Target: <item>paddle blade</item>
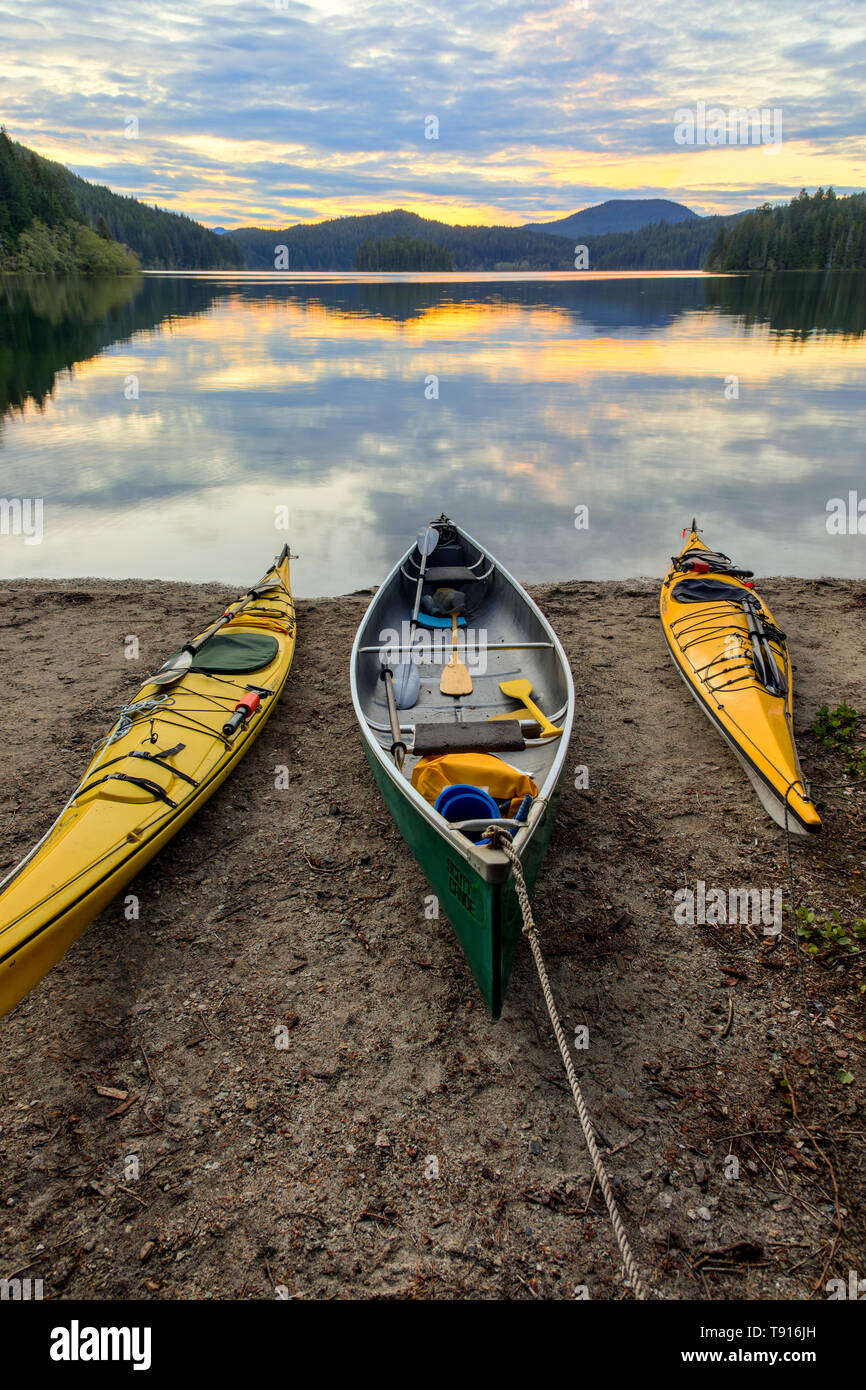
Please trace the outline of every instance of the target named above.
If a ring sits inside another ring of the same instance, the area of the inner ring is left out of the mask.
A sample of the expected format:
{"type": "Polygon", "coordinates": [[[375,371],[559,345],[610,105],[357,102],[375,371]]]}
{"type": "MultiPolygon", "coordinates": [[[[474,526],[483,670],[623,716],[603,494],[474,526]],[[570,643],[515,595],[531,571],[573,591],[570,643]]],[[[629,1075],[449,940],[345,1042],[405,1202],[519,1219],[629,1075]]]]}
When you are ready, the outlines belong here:
{"type": "MultiPolygon", "coordinates": [[[[500,688],[505,695],[522,703],[539,725],[542,737],[550,737],[562,735],[563,730],[553,724],[530,697],[533,689],[532,684],[528,679],[522,679],[500,682],[500,688]]],[[[514,718],[514,712],[509,712],[491,717],[489,722],[514,718]]]]}
{"type": "Polygon", "coordinates": [[[159,670],[148,678],[148,683],[159,685],[173,683],[186,674],[192,664],[192,654],[185,649],[168,662],[159,670]]]}
{"type": "Polygon", "coordinates": [[[453,656],[451,660],[443,669],[440,681],[440,692],[452,696],[460,696],[470,694],[473,689],[471,677],[465,665],[453,656]]]}
{"type": "Polygon", "coordinates": [[[417,547],[421,556],[428,556],[435,549],[439,539],[439,533],[434,526],[429,525],[424,529],[419,531],[417,535],[417,547]]]}
{"type": "Polygon", "coordinates": [[[396,704],[399,709],[412,708],[417,702],[420,691],[420,674],[418,666],[412,660],[402,663],[393,670],[392,678],[396,704]]]}
{"type": "Polygon", "coordinates": [[[472,681],[466,666],[458,660],[457,654],[458,632],[458,616],[456,612],[452,612],[451,616],[452,632],[452,654],[450,662],[444,667],[440,679],[440,692],[452,696],[461,696],[471,693],[473,688],[472,681]]]}

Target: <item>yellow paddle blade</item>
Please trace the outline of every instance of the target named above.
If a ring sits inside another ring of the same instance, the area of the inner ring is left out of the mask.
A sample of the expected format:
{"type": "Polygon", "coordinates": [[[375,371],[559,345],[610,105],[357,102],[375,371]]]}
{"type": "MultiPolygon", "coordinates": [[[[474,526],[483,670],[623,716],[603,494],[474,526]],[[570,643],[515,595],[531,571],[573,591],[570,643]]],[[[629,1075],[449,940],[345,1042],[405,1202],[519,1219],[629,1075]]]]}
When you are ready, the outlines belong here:
{"type": "Polygon", "coordinates": [[[460,696],[472,693],[473,687],[471,678],[467,668],[463,663],[458,661],[455,653],[450,661],[443,669],[440,681],[440,689],[441,693],[453,696],[460,696]]]}
{"type": "Polygon", "coordinates": [[[464,663],[458,660],[457,653],[458,630],[457,619],[457,613],[452,613],[452,655],[448,664],[443,668],[440,680],[440,692],[452,696],[462,696],[472,693],[473,685],[469,672],[464,663]]]}
{"type": "MultiPolygon", "coordinates": [[[[527,679],[517,679],[500,683],[500,688],[506,696],[521,701],[539,725],[542,732],[542,737],[549,737],[560,736],[564,730],[555,726],[551,722],[531,699],[532,683],[527,679]]],[[[489,722],[497,720],[512,720],[516,716],[512,710],[492,717],[489,722]]]]}

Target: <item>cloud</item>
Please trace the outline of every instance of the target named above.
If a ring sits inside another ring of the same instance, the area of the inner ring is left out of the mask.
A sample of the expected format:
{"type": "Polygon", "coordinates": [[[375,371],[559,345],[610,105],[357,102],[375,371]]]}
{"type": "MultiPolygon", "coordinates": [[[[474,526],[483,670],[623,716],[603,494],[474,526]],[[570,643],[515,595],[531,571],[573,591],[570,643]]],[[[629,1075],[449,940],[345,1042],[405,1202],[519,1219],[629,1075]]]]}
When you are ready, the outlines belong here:
{"type": "Polygon", "coordinates": [[[864,186],[862,85],[866,63],[866,14],[836,0],[817,8],[803,0],[776,11],[740,2],[725,6],[724,23],[654,0],[634,6],[530,0],[518,7],[488,0],[469,0],[458,7],[435,0],[409,7],[397,0],[317,0],[316,6],[272,0],[238,6],[234,0],[189,0],[182,9],[169,4],[70,0],[33,9],[28,0],[7,0],[2,10],[7,125],[11,134],[99,182],[224,226],[264,221],[271,225],[401,205],[453,220],[538,221],[611,196],[669,196],[702,210],[733,210],[768,197],[769,177],[782,198],[815,181],[852,189],[864,186]],[[782,171],[753,150],[685,150],[673,141],[674,111],[702,100],[713,106],[781,107],[790,153],[782,171]],[[139,140],[124,139],[124,120],[139,118],[139,140]],[[438,141],[425,139],[426,116],[439,119],[438,141]],[[739,158],[739,174],[732,177],[731,155],[739,158]]]}

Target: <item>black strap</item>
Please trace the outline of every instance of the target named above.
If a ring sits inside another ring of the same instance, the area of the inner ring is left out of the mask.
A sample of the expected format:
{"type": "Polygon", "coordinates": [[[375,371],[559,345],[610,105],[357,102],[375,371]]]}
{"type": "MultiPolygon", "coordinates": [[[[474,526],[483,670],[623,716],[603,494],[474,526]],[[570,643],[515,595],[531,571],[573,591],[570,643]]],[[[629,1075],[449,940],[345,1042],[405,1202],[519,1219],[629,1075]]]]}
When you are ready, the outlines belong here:
{"type": "Polygon", "coordinates": [[[104,783],[113,780],[118,780],[136,785],[146,790],[172,808],[176,808],[177,803],[169,798],[161,786],[149,779],[133,777],[123,773],[113,773],[102,777],[82,788],[75,794],[77,798],[104,783]]]}
{"type": "MultiPolygon", "coordinates": [[[[192,787],[198,786],[198,782],[186,773],[172,765],[156,754],[145,751],[135,750],[127,756],[149,760],[187,782],[192,787]]],[[[170,750],[170,754],[178,751],[186,745],[180,744],[177,749],[170,750]]]]}
{"type": "Polygon", "coordinates": [[[148,760],[165,769],[188,783],[191,787],[196,787],[200,784],[195,779],[165,760],[182,751],[187,746],[180,742],[172,748],[167,750],[162,750],[157,754],[142,750],[135,750],[118,756],[101,764],[101,768],[107,768],[130,757],[148,760]]]}

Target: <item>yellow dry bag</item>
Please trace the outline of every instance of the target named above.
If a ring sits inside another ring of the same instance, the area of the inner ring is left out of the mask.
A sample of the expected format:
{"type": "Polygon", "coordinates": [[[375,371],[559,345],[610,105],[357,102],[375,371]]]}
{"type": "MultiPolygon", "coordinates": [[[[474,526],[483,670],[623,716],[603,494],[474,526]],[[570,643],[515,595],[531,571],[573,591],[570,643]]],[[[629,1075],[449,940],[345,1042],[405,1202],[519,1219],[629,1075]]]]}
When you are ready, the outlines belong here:
{"type": "Polygon", "coordinates": [[[504,811],[506,817],[516,814],[524,797],[530,794],[534,799],[538,794],[538,787],[532,779],[494,754],[478,753],[449,753],[423,756],[413,771],[412,785],[430,804],[435,804],[440,793],[449,785],[466,784],[483,789],[499,804],[509,802],[504,811]]]}

